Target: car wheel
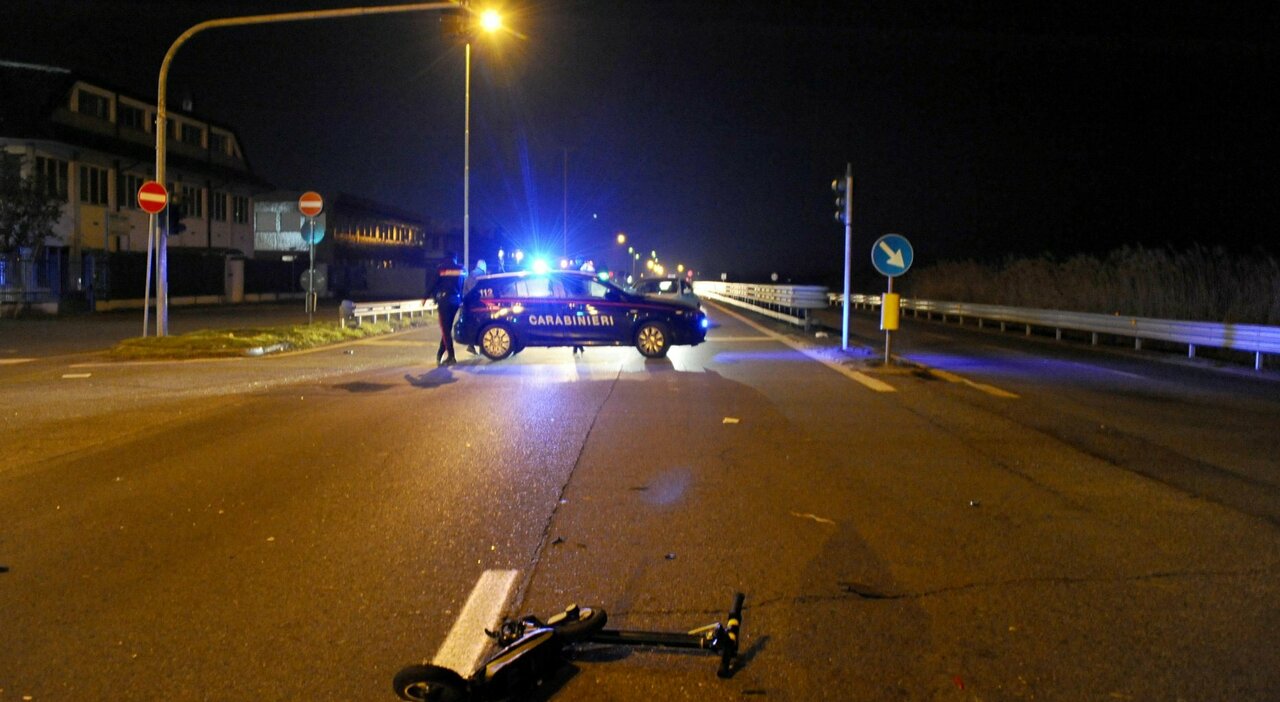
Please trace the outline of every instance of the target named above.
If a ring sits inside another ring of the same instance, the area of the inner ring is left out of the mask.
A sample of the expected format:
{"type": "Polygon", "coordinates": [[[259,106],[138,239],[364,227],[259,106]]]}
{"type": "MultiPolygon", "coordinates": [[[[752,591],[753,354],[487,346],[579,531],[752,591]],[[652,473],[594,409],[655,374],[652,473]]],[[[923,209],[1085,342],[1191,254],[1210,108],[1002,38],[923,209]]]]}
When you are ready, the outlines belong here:
{"type": "Polygon", "coordinates": [[[483,328],[480,333],[479,346],[481,353],[491,360],[496,361],[504,359],[511,355],[515,345],[514,340],[509,329],[504,324],[492,324],[483,328]]]}
{"type": "Polygon", "coordinates": [[[658,322],[644,322],[637,330],[635,337],[635,344],[640,353],[648,358],[664,358],[670,346],[670,336],[665,325],[658,322]]]}
{"type": "Polygon", "coordinates": [[[401,670],[394,676],[393,687],[396,694],[403,700],[439,702],[462,702],[468,698],[465,680],[456,672],[447,668],[431,665],[412,665],[401,670]]]}

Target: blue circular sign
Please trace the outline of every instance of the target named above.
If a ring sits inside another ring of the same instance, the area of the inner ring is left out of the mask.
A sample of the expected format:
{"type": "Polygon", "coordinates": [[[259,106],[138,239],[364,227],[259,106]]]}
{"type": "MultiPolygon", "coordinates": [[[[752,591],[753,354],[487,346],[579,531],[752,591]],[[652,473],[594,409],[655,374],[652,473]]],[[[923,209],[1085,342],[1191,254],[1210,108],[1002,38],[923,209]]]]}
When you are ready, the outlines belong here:
{"type": "Polygon", "coordinates": [[[888,277],[895,277],[903,274],[910,268],[913,258],[913,248],[906,238],[898,234],[886,234],[878,239],[873,245],[871,253],[872,262],[877,271],[888,277]]]}
{"type": "Polygon", "coordinates": [[[301,236],[304,243],[311,245],[317,244],[324,238],[325,232],[324,223],[313,217],[308,217],[303,220],[301,227],[301,236]]]}

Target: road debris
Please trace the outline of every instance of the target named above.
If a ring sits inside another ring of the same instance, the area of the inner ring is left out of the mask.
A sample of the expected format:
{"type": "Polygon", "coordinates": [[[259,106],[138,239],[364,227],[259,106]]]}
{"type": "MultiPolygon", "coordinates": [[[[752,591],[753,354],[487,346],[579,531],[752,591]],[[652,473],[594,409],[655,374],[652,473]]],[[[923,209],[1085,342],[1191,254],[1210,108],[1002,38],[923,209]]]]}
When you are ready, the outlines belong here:
{"type": "Polygon", "coordinates": [[[836,525],[835,521],[830,519],[818,516],[812,513],[798,513],[793,511],[789,513],[795,517],[805,519],[810,519],[817,522],[825,524],[836,525]]]}

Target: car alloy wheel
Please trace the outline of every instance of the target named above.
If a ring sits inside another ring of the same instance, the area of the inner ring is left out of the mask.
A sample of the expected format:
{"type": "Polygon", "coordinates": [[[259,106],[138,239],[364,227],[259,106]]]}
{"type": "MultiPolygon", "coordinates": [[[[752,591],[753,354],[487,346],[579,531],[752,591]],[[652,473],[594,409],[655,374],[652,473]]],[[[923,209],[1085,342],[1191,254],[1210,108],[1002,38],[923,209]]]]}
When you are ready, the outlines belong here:
{"type": "Polygon", "coordinates": [[[495,324],[487,327],[482,330],[480,341],[480,351],[488,358],[495,361],[504,359],[512,353],[513,347],[513,341],[510,331],[504,326],[500,324],[495,324]]]}
{"type": "Polygon", "coordinates": [[[669,345],[669,340],[666,330],[661,324],[654,322],[649,322],[642,325],[636,335],[636,348],[647,358],[659,358],[665,356],[669,345]]]}

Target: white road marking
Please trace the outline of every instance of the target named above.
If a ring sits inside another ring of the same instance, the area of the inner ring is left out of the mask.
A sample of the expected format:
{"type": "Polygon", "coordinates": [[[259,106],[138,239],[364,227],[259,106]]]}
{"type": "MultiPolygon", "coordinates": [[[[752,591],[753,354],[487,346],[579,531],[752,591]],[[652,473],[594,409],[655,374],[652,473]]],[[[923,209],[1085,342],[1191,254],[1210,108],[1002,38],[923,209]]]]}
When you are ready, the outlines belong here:
{"type": "Polygon", "coordinates": [[[61,376],[64,379],[76,379],[87,378],[91,377],[92,373],[68,373],[61,376]]]}
{"type": "Polygon", "coordinates": [[[0,359],[0,365],[7,365],[24,363],[29,362],[36,360],[33,358],[9,358],[5,359],[0,359]]]}
{"type": "Polygon", "coordinates": [[[707,342],[718,342],[722,343],[737,342],[771,342],[775,340],[767,336],[743,336],[737,337],[727,336],[725,337],[707,337],[707,342]]]}
{"type": "Polygon", "coordinates": [[[484,633],[485,629],[493,630],[499,624],[499,617],[515,583],[518,570],[486,570],[479,578],[462,610],[442,645],[432,661],[434,665],[450,668],[464,677],[469,676],[476,668],[492,640],[484,633]]]}
{"type": "MultiPolygon", "coordinates": [[[[872,390],[879,392],[896,392],[895,388],[879,380],[858,371],[851,370],[838,363],[833,362],[823,357],[814,351],[782,335],[778,334],[747,318],[720,305],[715,305],[716,309],[747,324],[772,339],[790,347],[802,353],[812,359],[859,383],[872,390]]],[[[712,338],[707,341],[717,341],[712,338]]]]}
{"type": "Polygon", "coordinates": [[[1018,395],[994,386],[973,381],[940,369],[930,368],[929,371],[936,376],[941,378],[949,382],[963,384],[994,396],[1006,399],[1019,399],[1018,395]]]}

